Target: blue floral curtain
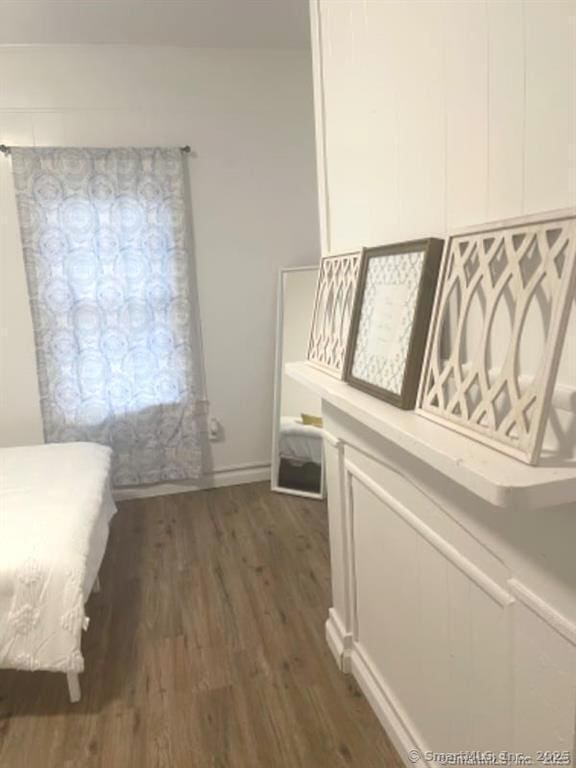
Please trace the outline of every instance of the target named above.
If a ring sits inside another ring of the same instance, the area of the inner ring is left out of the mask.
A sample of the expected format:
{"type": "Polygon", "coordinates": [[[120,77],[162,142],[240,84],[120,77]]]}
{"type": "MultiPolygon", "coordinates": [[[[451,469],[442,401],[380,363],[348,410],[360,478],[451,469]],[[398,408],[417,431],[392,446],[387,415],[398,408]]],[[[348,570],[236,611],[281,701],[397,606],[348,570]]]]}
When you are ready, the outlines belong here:
{"type": "Polygon", "coordinates": [[[38,373],[45,437],[48,442],[89,441],[110,445],[114,451],[113,482],[119,486],[198,477],[201,472],[206,408],[193,265],[189,244],[187,186],[180,149],[14,149],[11,154],[36,345],[38,373]]]}

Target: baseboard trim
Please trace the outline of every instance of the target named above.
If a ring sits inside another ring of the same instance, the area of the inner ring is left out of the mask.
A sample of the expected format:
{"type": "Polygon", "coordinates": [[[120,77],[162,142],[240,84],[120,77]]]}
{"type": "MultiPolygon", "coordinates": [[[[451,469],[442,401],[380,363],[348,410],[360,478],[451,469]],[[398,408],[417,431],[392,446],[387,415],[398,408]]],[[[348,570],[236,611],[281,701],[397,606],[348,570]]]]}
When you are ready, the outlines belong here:
{"type": "Polygon", "coordinates": [[[350,655],[350,669],[354,677],[386,732],[406,766],[436,766],[434,762],[426,760],[424,756],[429,750],[417,733],[409,718],[389,687],[377,672],[374,664],[361,644],[355,643],[350,655]]]}
{"type": "Polygon", "coordinates": [[[178,494],[214,488],[230,486],[270,480],[270,463],[252,463],[216,469],[203,477],[200,481],[175,481],[135,487],[126,487],[113,489],[113,497],[117,501],[148,498],[158,496],[178,494]]]}
{"type": "Polygon", "coordinates": [[[353,639],[352,634],[345,631],[343,623],[334,608],[329,608],[329,616],[325,626],[326,636],[327,643],[335,659],[340,670],[346,673],[350,672],[350,652],[352,647],[353,639]]]}

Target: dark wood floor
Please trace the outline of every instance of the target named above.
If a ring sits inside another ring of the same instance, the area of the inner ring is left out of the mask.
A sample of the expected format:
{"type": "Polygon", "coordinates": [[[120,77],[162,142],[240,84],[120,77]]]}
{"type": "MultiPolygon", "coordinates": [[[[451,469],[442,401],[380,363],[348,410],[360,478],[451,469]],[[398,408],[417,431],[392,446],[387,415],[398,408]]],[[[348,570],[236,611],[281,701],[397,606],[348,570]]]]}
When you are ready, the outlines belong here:
{"type": "Polygon", "coordinates": [[[5,768],[319,768],[386,768],[402,764],[353,680],[339,672],[325,644],[324,625],[330,600],[326,510],[323,503],[271,493],[264,483],[210,491],[122,503],[116,516],[101,576],[102,592],[90,598],[91,626],[84,639],[87,670],[81,679],[83,698],[79,705],[68,704],[64,675],[0,671],[0,767],[5,768]]]}

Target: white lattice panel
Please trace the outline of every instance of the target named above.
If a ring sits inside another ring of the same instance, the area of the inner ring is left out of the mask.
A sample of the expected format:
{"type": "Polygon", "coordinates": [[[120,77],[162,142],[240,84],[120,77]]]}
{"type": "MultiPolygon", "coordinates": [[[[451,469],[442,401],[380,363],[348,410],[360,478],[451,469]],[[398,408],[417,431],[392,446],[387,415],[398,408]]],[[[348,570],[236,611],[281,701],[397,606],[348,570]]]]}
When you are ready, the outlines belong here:
{"type": "Polygon", "coordinates": [[[576,216],[570,215],[554,220],[508,224],[451,237],[446,250],[443,283],[435,309],[435,324],[429,342],[426,370],[420,395],[420,404],[423,414],[529,463],[535,464],[538,460],[572,300],[575,294],[576,264],[576,216]],[[521,371],[520,360],[526,349],[540,344],[541,349],[530,349],[532,363],[529,371],[521,371]]]}
{"type": "Polygon", "coordinates": [[[342,376],[348,333],[355,295],[361,252],[354,252],[340,255],[324,257],[321,262],[309,343],[308,360],[331,373],[342,376]]]}

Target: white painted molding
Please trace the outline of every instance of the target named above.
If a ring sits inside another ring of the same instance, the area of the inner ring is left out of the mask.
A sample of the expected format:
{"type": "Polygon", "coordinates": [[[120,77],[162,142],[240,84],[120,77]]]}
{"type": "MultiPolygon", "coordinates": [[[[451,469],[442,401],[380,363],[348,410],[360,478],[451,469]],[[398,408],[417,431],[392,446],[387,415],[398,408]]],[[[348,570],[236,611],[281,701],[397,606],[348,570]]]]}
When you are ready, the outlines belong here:
{"type": "Polygon", "coordinates": [[[410,719],[390,688],[378,673],[377,668],[366,651],[360,643],[355,643],[350,659],[351,671],[382,725],[400,755],[406,766],[433,766],[434,763],[427,761],[423,754],[430,751],[410,719]],[[418,750],[421,756],[417,761],[411,761],[408,756],[410,751],[418,750]]]}
{"type": "Polygon", "coordinates": [[[323,69],[323,55],[321,10],[319,0],[310,0],[310,19],[311,29],[313,82],[317,163],[318,196],[321,251],[323,255],[330,252],[330,220],[327,173],[325,125],[325,103],[323,69]]]}
{"type": "Polygon", "coordinates": [[[338,495],[340,510],[340,519],[338,524],[341,532],[343,579],[345,603],[342,631],[351,637],[355,637],[356,630],[355,607],[355,576],[354,553],[352,520],[350,510],[349,487],[345,470],[345,460],[344,456],[345,442],[324,430],[324,435],[327,439],[328,444],[337,451],[338,468],[337,472],[338,480],[338,495]]]}
{"type": "Polygon", "coordinates": [[[392,463],[385,460],[382,456],[371,453],[365,448],[358,444],[344,440],[340,440],[340,448],[343,452],[346,446],[360,454],[403,479],[408,484],[416,489],[433,504],[438,504],[438,502],[428,491],[425,486],[416,481],[413,476],[397,467],[392,463]]]}
{"type": "Polygon", "coordinates": [[[518,600],[546,623],[565,639],[576,647],[576,624],[568,619],[516,578],[512,578],[508,580],[508,585],[511,592],[518,600]]]}
{"type": "Polygon", "coordinates": [[[364,472],[349,460],[345,460],[346,473],[354,477],[383,502],[395,512],[442,555],[478,586],[489,597],[502,607],[506,607],[514,603],[514,597],[506,590],[499,585],[453,546],[431,528],[387,491],[374,481],[364,472]]]}
{"type": "Polygon", "coordinates": [[[356,549],[354,535],[354,504],[352,484],[350,480],[350,474],[347,470],[347,462],[342,451],[341,482],[341,495],[342,529],[344,565],[344,580],[346,599],[346,621],[354,640],[358,640],[359,633],[357,598],[356,549]]]}
{"type": "Polygon", "coordinates": [[[116,501],[147,498],[163,495],[170,495],[191,492],[213,488],[223,487],[270,480],[270,462],[267,463],[251,463],[219,468],[204,476],[200,482],[190,481],[176,481],[168,483],[161,483],[137,487],[118,488],[113,490],[113,496],[116,501]]]}
{"type": "Polygon", "coordinates": [[[327,429],[323,429],[323,436],[327,443],[335,449],[339,449],[343,442],[342,440],[326,430],[327,429]]]}
{"type": "Polygon", "coordinates": [[[342,622],[334,607],[329,609],[329,615],[325,626],[327,643],[341,671],[347,673],[350,671],[349,657],[352,648],[353,640],[351,633],[347,633],[342,622]]]}

